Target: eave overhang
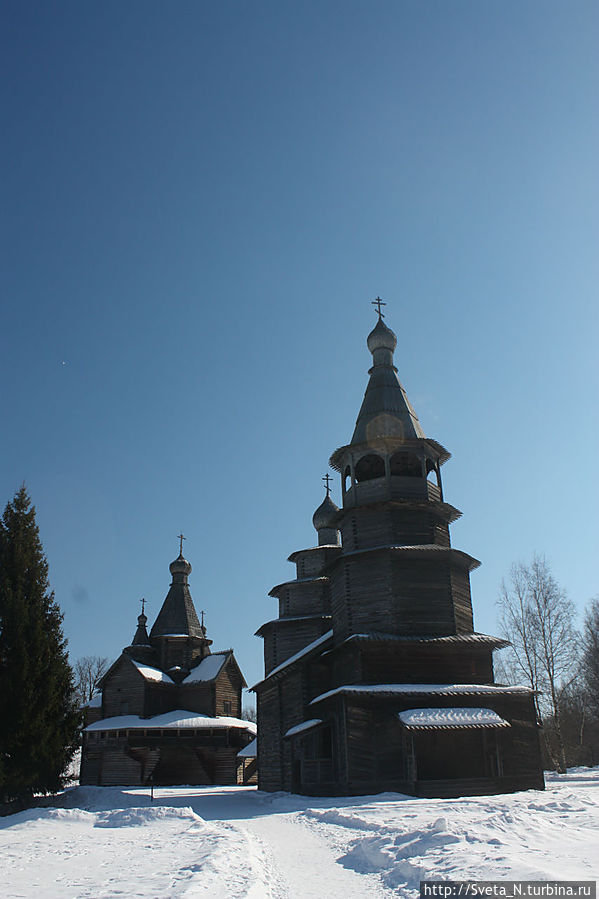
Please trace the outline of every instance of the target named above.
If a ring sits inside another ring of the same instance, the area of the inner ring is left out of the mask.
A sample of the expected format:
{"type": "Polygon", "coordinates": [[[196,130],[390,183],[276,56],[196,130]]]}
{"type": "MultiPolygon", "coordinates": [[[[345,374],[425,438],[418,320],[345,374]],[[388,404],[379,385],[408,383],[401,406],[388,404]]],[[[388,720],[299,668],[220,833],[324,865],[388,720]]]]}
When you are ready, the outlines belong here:
{"type": "Polygon", "coordinates": [[[294,616],[284,617],[273,619],[262,624],[259,629],[255,632],[254,636],[263,636],[263,631],[279,624],[296,623],[300,621],[321,620],[331,620],[331,615],[317,614],[318,615],[294,616]]]}
{"type": "Polygon", "coordinates": [[[452,523],[461,518],[463,513],[451,504],[445,502],[415,497],[407,497],[405,498],[391,498],[383,500],[379,499],[350,506],[346,508],[341,508],[335,517],[337,523],[341,523],[344,517],[347,515],[355,514],[357,510],[379,507],[383,501],[385,506],[392,507],[409,508],[410,510],[419,509],[429,512],[437,513],[447,521],[447,523],[452,523]]]}
{"type": "Polygon", "coordinates": [[[399,635],[380,632],[372,632],[368,633],[353,634],[327,651],[327,655],[333,653],[352,642],[377,643],[402,643],[408,645],[454,646],[458,648],[464,645],[471,647],[479,646],[485,648],[501,649],[510,645],[509,641],[493,636],[474,632],[470,634],[453,634],[441,636],[413,635],[399,635]]]}
{"type": "Polygon", "coordinates": [[[393,544],[386,544],[345,552],[338,559],[342,559],[370,553],[389,551],[401,553],[410,557],[416,556],[421,554],[433,556],[443,554],[447,555],[453,561],[470,571],[480,567],[481,562],[463,551],[455,549],[452,547],[445,547],[434,544],[401,545],[393,544]]]}
{"type": "Polygon", "coordinates": [[[497,695],[530,696],[535,692],[530,688],[523,686],[514,686],[471,684],[454,685],[446,684],[350,684],[337,687],[322,694],[311,700],[310,705],[315,705],[341,694],[357,696],[361,695],[370,697],[377,696],[387,698],[391,697],[434,696],[473,696],[480,695],[493,696],[497,695]]]}
{"type": "Polygon", "coordinates": [[[343,459],[348,452],[360,455],[371,450],[377,451],[387,454],[396,451],[400,448],[403,450],[428,448],[431,454],[438,459],[439,464],[443,464],[451,458],[451,453],[437,441],[429,437],[419,438],[378,437],[363,443],[351,443],[336,449],[330,458],[329,463],[334,470],[341,472],[343,459]]]}
{"type": "Polygon", "coordinates": [[[329,579],[325,576],[317,576],[313,577],[300,578],[281,583],[275,586],[269,591],[268,596],[277,598],[277,591],[283,588],[293,587],[297,585],[313,584],[319,582],[325,582],[329,579]]]}
{"type": "Polygon", "coordinates": [[[287,561],[294,562],[301,556],[313,554],[313,553],[326,551],[335,550],[340,552],[342,548],[340,544],[323,544],[317,546],[295,551],[288,556],[287,561]]]}

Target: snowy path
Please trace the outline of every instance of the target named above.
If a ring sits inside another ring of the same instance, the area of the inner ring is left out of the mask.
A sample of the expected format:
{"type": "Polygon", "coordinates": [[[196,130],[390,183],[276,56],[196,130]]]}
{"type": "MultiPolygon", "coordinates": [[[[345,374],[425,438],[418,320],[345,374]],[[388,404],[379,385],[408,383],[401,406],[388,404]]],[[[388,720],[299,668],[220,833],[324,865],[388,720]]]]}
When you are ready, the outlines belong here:
{"type": "Polygon", "coordinates": [[[334,849],[324,834],[315,832],[297,816],[275,814],[244,821],[244,828],[259,838],[277,873],[277,887],[272,894],[277,899],[324,899],[346,899],[351,896],[370,897],[381,897],[388,894],[381,885],[377,875],[363,875],[337,864],[336,856],[343,854],[334,849]]]}
{"type": "Polygon", "coordinates": [[[362,899],[392,897],[417,899],[420,879],[596,879],[599,872],[599,769],[577,769],[561,777],[550,777],[547,791],[451,800],[420,800],[395,794],[364,797],[312,798],[281,794],[263,794],[252,788],[205,788],[183,787],[157,790],[153,804],[144,790],[84,787],[66,791],[53,807],[32,809],[0,820],[0,894],[3,899],[286,899],[362,899]]]}

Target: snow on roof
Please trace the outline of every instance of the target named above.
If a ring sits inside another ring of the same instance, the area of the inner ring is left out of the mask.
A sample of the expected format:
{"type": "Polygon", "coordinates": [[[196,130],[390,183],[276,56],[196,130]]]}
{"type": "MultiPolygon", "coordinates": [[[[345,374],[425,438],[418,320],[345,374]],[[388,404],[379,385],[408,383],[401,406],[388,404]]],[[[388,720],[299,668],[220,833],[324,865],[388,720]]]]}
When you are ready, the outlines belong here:
{"type": "Polygon", "coordinates": [[[161,670],[148,665],[145,665],[133,659],[129,659],[146,680],[164,683],[174,684],[174,681],[166,674],[161,670]]]}
{"type": "Polygon", "coordinates": [[[186,676],[181,683],[186,684],[197,682],[211,681],[219,674],[227,659],[227,653],[219,654],[215,653],[207,656],[203,659],[197,667],[193,668],[187,677],[186,676]]]}
{"type": "Polygon", "coordinates": [[[160,636],[163,637],[167,637],[174,638],[172,637],[181,638],[189,638],[190,634],[188,633],[180,632],[182,633],[161,633],[160,636]]]}
{"type": "Polygon", "coordinates": [[[118,716],[102,719],[87,726],[84,731],[124,730],[137,729],[166,729],[237,728],[246,730],[253,734],[258,731],[255,723],[228,716],[213,717],[197,715],[197,713],[179,709],[148,718],[143,718],[133,715],[118,716]]]}
{"type": "Polygon", "coordinates": [[[246,758],[257,758],[257,738],[255,738],[241,750],[237,753],[237,757],[246,758]]]}
{"type": "Polygon", "coordinates": [[[351,684],[338,687],[322,694],[313,699],[310,704],[314,704],[339,693],[359,693],[372,694],[376,693],[389,694],[402,694],[406,695],[422,693],[426,694],[449,695],[472,694],[528,694],[532,692],[531,688],[519,685],[511,686],[480,684],[389,684],[359,685],[351,684]]]}
{"type": "Polygon", "coordinates": [[[299,724],[293,727],[286,731],[283,737],[289,737],[306,731],[318,725],[323,723],[321,719],[310,719],[299,724]]]}
{"type": "Polygon", "coordinates": [[[492,710],[484,708],[420,708],[399,712],[399,720],[409,729],[477,727],[510,727],[509,723],[492,710]]]}
{"type": "Polygon", "coordinates": [[[270,678],[306,655],[314,649],[328,641],[333,636],[333,630],[331,629],[296,653],[275,668],[261,681],[253,687],[251,689],[270,678]]]}
{"type": "Polygon", "coordinates": [[[102,694],[96,694],[87,702],[82,705],[81,708],[97,708],[102,706],[102,694]]]}

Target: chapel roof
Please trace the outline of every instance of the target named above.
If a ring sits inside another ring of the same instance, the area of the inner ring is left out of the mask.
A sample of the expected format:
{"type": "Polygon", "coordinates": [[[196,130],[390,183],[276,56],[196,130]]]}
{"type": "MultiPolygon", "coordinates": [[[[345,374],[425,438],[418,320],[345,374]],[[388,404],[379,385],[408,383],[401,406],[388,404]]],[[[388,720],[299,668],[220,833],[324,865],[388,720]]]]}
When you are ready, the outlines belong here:
{"type": "Polygon", "coordinates": [[[172,635],[205,638],[205,632],[198,618],[188,585],[188,576],[192,569],[191,565],[180,552],[179,556],[170,564],[170,570],[173,578],[170,588],[150,633],[150,639],[172,635]]]}
{"type": "Polygon", "coordinates": [[[394,364],[393,354],[397,343],[396,335],[384,322],[379,313],[379,320],[367,339],[368,348],[373,355],[373,365],[369,372],[370,377],[351,441],[351,445],[366,443],[373,439],[383,437],[400,437],[404,439],[422,438],[426,436],[420,424],[416,413],[409,401],[406,392],[397,375],[397,370],[394,364]]]}

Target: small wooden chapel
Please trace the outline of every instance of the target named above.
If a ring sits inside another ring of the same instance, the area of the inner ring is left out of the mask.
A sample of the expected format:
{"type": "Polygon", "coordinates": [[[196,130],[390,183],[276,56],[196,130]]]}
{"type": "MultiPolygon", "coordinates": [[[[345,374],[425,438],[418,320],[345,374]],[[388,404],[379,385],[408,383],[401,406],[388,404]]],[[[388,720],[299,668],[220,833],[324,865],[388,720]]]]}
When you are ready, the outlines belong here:
{"type": "Polygon", "coordinates": [[[241,761],[236,757],[255,739],[256,725],[241,719],[241,692],[246,683],[231,649],[212,653],[203,618],[200,623],[189,589],[188,578],[193,566],[183,556],[181,534],[180,554],[170,565],[172,583],[149,635],[143,605],[134,638],[100,681],[101,695],[87,710],[87,725],[84,730],[80,779],[81,784],[107,785],[178,784],[234,784],[248,779],[255,768],[255,759],[241,761]]]}
{"type": "Polygon", "coordinates": [[[325,499],[312,517],[319,545],[291,553],[297,576],[270,591],[278,603],[278,616],[262,625],[257,633],[264,639],[265,677],[257,684],[259,787],[265,791],[286,790],[307,794],[361,794],[391,790],[419,796],[448,797],[544,788],[535,705],[529,688],[495,683],[492,652],[506,644],[501,639],[474,631],[469,572],[481,563],[451,544],[449,526],[462,514],[444,498],[441,468],[451,455],[439,442],[425,435],[393,364],[397,338],[384,321],[381,299],[376,299],[378,320],[366,342],[373,359],[369,380],[350,443],[334,451],[329,464],[341,475],[341,509],[331,500],[328,474],[325,499]]]}

